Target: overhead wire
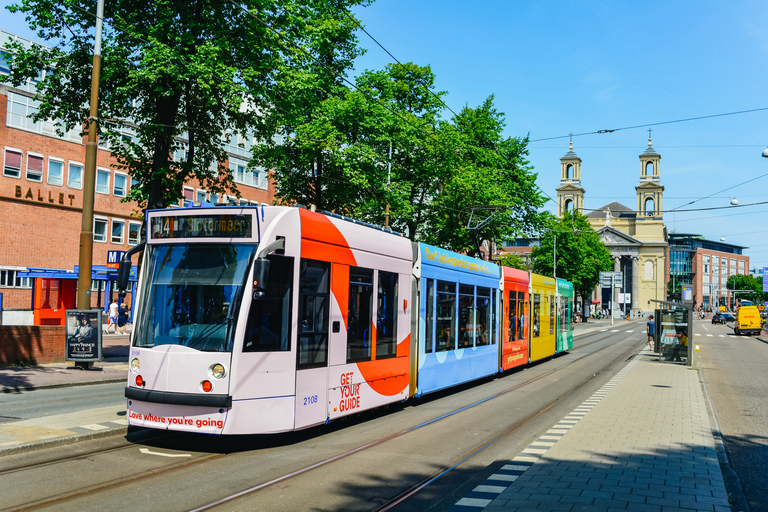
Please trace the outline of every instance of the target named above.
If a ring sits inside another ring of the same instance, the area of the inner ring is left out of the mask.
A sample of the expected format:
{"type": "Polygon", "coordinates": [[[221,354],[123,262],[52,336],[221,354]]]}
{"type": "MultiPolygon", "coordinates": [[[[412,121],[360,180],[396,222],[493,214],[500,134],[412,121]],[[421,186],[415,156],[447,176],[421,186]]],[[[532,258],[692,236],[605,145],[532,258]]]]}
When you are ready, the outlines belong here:
{"type": "Polygon", "coordinates": [[[530,140],[529,143],[537,142],[589,135],[618,132],[618,131],[649,127],[670,124],[720,117],[750,113],[768,110],[768,107],[762,107],[753,109],[715,114],[674,120],[643,124],[631,126],[609,129],[604,129],[588,132],[530,140]]]}

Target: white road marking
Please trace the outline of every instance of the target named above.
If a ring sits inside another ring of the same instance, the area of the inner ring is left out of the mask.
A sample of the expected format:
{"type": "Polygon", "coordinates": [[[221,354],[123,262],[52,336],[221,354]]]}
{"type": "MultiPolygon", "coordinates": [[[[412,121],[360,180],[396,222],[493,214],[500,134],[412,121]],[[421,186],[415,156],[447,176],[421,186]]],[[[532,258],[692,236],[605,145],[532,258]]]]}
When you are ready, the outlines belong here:
{"type": "Polygon", "coordinates": [[[140,448],[140,452],[144,454],[155,455],[174,458],[177,457],[191,457],[191,454],[170,454],[150,451],[149,449],[144,448],[140,448]]]}

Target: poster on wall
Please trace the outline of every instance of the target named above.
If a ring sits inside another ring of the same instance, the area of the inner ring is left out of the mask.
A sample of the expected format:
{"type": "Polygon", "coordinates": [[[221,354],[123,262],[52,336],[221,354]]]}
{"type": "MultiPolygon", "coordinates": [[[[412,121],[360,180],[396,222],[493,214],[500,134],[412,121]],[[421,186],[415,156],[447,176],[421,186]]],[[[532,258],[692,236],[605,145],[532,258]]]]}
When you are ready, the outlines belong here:
{"type": "Polygon", "coordinates": [[[102,344],[101,309],[93,310],[66,310],[66,339],[65,348],[67,361],[90,362],[102,360],[102,344]]]}

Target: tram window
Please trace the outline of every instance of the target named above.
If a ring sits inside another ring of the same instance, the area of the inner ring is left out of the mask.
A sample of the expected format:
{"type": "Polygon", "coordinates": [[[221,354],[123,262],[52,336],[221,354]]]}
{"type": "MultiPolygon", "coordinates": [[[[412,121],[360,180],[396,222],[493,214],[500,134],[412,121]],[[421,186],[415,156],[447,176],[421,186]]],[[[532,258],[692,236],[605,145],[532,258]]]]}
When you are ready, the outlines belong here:
{"type": "Polygon", "coordinates": [[[271,255],[267,257],[270,261],[269,274],[264,295],[252,302],[248,318],[244,341],[243,352],[290,351],[291,325],[292,286],[293,278],[293,258],[276,255],[271,255]]]}
{"type": "Polygon", "coordinates": [[[376,352],[376,359],[382,359],[396,357],[397,341],[398,284],[398,275],[394,273],[379,271],[378,280],[377,309],[376,352]]]}
{"type": "Polygon", "coordinates": [[[509,291],[509,330],[508,341],[512,342],[518,340],[518,326],[519,316],[517,300],[517,296],[515,291],[509,291]]]}
{"type": "Polygon", "coordinates": [[[186,346],[200,351],[220,352],[231,350],[230,340],[233,329],[229,329],[230,322],[237,317],[249,263],[253,252],[253,247],[237,244],[175,244],[158,246],[150,252],[148,267],[148,283],[140,299],[143,321],[138,325],[133,342],[135,346],[150,347],[169,344],[186,346]]]}
{"type": "Polygon", "coordinates": [[[372,318],[373,294],[373,270],[350,266],[349,301],[347,336],[347,363],[371,360],[372,332],[373,323],[372,318]]]}
{"type": "Polygon", "coordinates": [[[455,333],[456,325],[456,284],[451,282],[443,281],[437,281],[436,323],[437,341],[436,348],[436,352],[451,350],[455,349],[456,337],[455,333]]]}
{"type": "Polygon", "coordinates": [[[427,279],[427,289],[426,294],[427,298],[426,303],[426,313],[425,346],[425,352],[430,353],[434,352],[434,333],[435,335],[434,327],[435,323],[434,314],[435,297],[434,295],[435,281],[432,279],[427,279]]]}
{"type": "Polygon", "coordinates": [[[550,333],[551,335],[555,334],[555,318],[556,314],[555,303],[555,296],[550,296],[550,302],[549,300],[550,310],[549,309],[550,317],[550,333]]]}
{"type": "Polygon", "coordinates": [[[458,343],[458,348],[472,347],[474,344],[474,339],[476,328],[476,313],[474,301],[474,287],[467,285],[459,285],[459,292],[458,334],[459,338],[458,343]]]}
{"type": "Polygon", "coordinates": [[[525,300],[525,293],[521,291],[517,292],[518,301],[517,299],[518,311],[518,323],[517,327],[518,331],[518,339],[525,339],[525,317],[528,306],[528,304],[525,300]]]}
{"type": "Polygon", "coordinates": [[[478,346],[491,344],[492,308],[490,297],[490,288],[477,287],[476,305],[475,338],[476,345],[478,346]]]}
{"type": "Polygon", "coordinates": [[[298,340],[297,365],[299,369],[305,369],[326,366],[328,350],[329,289],[330,263],[301,259],[301,265],[299,283],[299,313],[300,329],[298,340]]]}
{"type": "Polygon", "coordinates": [[[540,327],[541,305],[541,300],[540,294],[533,294],[532,329],[532,337],[536,338],[540,336],[540,327]]]}

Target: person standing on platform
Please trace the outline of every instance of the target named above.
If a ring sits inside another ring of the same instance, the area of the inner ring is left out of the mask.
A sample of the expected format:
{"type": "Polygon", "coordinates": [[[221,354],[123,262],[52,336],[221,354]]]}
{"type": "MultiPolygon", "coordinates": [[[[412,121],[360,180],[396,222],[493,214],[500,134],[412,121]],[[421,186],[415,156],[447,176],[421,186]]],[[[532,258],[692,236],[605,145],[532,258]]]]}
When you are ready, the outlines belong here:
{"type": "Polygon", "coordinates": [[[118,307],[117,322],[117,327],[120,334],[126,334],[126,325],[128,321],[128,314],[129,310],[127,309],[127,305],[124,303],[118,307]]]}
{"type": "Polygon", "coordinates": [[[651,314],[647,323],[647,333],[649,345],[650,350],[653,351],[653,343],[654,339],[655,327],[654,316],[651,314]]]}
{"type": "Polygon", "coordinates": [[[109,307],[108,324],[107,328],[105,329],[105,333],[109,333],[110,327],[114,325],[114,331],[116,335],[118,331],[118,324],[117,326],[118,318],[118,311],[119,307],[117,301],[113,300],[109,307]]]}

